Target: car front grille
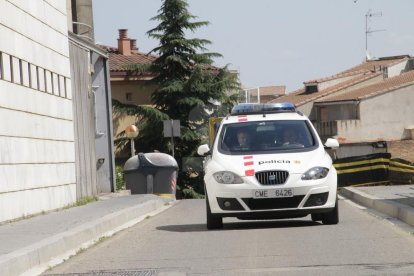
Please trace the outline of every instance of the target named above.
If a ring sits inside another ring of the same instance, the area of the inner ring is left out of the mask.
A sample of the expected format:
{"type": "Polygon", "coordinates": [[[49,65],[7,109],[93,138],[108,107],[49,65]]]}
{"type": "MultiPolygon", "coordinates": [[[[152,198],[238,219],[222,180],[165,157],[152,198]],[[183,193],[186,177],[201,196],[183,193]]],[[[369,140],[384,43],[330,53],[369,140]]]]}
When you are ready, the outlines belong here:
{"type": "Polygon", "coordinates": [[[262,171],[260,172],[256,172],[255,174],[256,178],[260,184],[265,185],[275,185],[284,184],[289,176],[289,172],[285,171],[262,171]]]}

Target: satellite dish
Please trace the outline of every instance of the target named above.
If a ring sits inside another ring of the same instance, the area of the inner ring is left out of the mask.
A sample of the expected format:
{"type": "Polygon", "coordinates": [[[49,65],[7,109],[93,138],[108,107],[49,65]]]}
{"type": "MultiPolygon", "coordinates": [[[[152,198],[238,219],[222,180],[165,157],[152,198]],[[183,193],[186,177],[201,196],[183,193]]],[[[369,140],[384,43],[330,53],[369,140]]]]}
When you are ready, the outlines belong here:
{"type": "Polygon", "coordinates": [[[369,52],[370,51],[366,51],[366,60],[369,61],[367,60],[372,60],[373,58],[369,52]]]}

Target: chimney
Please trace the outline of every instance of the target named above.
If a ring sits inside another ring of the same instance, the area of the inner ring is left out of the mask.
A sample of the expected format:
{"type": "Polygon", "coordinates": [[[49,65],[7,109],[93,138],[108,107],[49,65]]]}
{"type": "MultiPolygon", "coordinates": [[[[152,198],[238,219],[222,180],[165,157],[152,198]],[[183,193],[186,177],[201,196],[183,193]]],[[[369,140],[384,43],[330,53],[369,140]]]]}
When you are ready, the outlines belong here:
{"type": "Polygon", "coordinates": [[[138,51],[136,39],[130,39],[130,48],[132,53],[137,53],[138,51]]]}
{"type": "Polygon", "coordinates": [[[119,29],[118,49],[118,50],[120,54],[128,56],[131,55],[131,42],[129,38],[128,39],[127,29],[119,29]]]}

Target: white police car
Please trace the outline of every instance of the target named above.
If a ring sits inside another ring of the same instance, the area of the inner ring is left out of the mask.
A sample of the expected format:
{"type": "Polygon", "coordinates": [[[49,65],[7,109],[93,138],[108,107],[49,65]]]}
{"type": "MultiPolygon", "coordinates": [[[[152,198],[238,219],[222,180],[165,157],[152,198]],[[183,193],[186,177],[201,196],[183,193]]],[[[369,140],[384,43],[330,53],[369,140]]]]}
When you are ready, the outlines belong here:
{"type": "Polygon", "coordinates": [[[330,157],[326,152],[324,148],[337,148],[339,145],[336,139],[327,139],[324,146],[308,117],[296,111],[294,105],[290,103],[279,103],[277,104],[241,104],[234,107],[230,115],[223,119],[219,128],[211,149],[206,145],[201,145],[198,149],[198,154],[206,157],[204,165],[207,214],[207,229],[223,228],[223,217],[236,217],[240,219],[273,219],[303,217],[311,214],[312,221],[321,221],[325,224],[338,224],[337,185],[337,174],[330,157]]]}

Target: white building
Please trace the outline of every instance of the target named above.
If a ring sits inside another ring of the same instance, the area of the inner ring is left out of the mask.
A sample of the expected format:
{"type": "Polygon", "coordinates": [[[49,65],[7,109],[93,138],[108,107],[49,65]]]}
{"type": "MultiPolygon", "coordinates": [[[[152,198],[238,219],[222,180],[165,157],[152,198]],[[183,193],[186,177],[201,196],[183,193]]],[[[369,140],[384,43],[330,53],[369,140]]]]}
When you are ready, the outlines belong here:
{"type": "Polygon", "coordinates": [[[66,1],[11,1],[0,1],[0,121],[0,210],[0,221],[5,221],[65,206],[76,201],[74,128],[70,68],[66,1]]]}
{"type": "Polygon", "coordinates": [[[111,94],[109,80],[108,55],[93,44],[92,0],[57,1],[47,0],[33,0],[29,1],[9,0],[0,2],[0,181],[0,222],[16,219],[64,207],[73,203],[79,199],[102,193],[114,192],[114,171],[111,94]]]}

